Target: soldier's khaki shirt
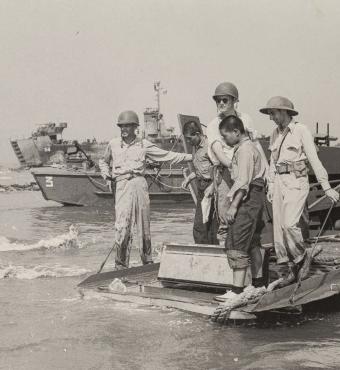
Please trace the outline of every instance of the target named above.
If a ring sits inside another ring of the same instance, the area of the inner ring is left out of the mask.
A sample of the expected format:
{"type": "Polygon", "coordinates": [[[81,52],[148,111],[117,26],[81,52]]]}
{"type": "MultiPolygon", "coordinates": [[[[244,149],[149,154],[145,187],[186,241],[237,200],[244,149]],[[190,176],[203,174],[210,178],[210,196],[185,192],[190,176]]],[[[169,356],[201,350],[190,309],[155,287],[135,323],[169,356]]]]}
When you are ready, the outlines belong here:
{"type": "Polygon", "coordinates": [[[231,178],[235,181],[229,192],[228,197],[232,199],[237,191],[241,189],[248,192],[250,184],[254,182],[258,179],[262,179],[264,185],[264,180],[263,180],[266,168],[265,164],[263,163],[262,158],[260,153],[254,144],[249,138],[245,138],[240,141],[240,143],[234,147],[234,152],[232,160],[231,171],[231,178]]]}
{"type": "Polygon", "coordinates": [[[328,175],[317,154],[312,134],[305,125],[296,121],[292,120],[285,130],[281,132],[278,127],[274,129],[270,139],[270,144],[269,148],[271,151],[271,155],[269,175],[269,182],[274,182],[276,171],[275,172],[276,165],[285,164],[291,164],[303,160],[308,160],[313,170],[318,181],[324,190],[331,188],[328,181],[328,175]]]}

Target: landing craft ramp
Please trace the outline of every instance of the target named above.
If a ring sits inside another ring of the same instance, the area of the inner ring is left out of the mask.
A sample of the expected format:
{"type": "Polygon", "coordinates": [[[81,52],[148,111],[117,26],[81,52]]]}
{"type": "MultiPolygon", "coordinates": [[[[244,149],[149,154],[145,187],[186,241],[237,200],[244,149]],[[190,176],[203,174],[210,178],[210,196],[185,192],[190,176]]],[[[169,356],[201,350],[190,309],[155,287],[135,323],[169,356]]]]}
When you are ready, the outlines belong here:
{"type": "MultiPolygon", "coordinates": [[[[193,244],[166,244],[164,248],[160,262],[150,265],[134,267],[125,270],[104,272],[90,276],[78,285],[81,289],[93,289],[109,298],[116,300],[150,306],[169,307],[207,316],[211,316],[219,305],[213,300],[214,296],[221,293],[232,283],[230,271],[223,247],[210,246],[193,244]],[[122,292],[109,289],[113,279],[119,279],[125,286],[126,290],[122,292]]],[[[313,261],[309,277],[303,281],[296,295],[294,307],[304,305],[323,300],[330,297],[340,295],[340,239],[338,235],[331,235],[322,237],[320,244],[323,250],[313,261]]],[[[255,319],[256,315],[264,312],[292,307],[289,300],[295,284],[265,294],[255,303],[241,307],[231,313],[228,319],[255,319]]],[[[272,253],[269,267],[271,280],[277,279],[278,273],[275,257],[272,253]]]]}

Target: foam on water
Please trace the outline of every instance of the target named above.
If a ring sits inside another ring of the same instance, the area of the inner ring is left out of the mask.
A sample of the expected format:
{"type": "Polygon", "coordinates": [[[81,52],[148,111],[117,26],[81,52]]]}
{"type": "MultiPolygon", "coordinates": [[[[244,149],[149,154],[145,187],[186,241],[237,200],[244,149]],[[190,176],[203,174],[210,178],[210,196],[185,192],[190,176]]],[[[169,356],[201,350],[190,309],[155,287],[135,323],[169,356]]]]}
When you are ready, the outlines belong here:
{"type": "Polygon", "coordinates": [[[53,277],[56,278],[65,277],[80,276],[90,272],[91,271],[77,266],[63,266],[58,264],[54,265],[47,265],[43,266],[41,265],[29,267],[9,265],[0,265],[0,279],[13,278],[27,280],[32,280],[32,279],[53,277]]]}
{"type": "Polygon", "coordinates": [[[6,237],[0,236],[0,252],[15,251],[43,250],[46,249],[50,250],[65,249],[78,248],[82,248],[82,244],[78,239],[79,231],[77,227],[71,225],[68,232],[49,239],[43,239],[36,243],[32,244],[28,244],[17,242],[12,242],[8,239],[6,237]]]}

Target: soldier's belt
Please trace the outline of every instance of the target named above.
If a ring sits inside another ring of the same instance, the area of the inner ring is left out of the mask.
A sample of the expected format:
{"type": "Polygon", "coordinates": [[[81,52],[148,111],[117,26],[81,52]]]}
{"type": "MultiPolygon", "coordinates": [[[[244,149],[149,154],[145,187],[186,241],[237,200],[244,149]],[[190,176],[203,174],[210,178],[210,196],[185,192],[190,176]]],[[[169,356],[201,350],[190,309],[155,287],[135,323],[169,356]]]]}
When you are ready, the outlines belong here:
{"type": "Polygon", "coordinates": [[[302,160],[288,164],[282,164],[276,165],[276,173],[281,175],[282,174],[286,174],[293,173],[298,177],[306,176],[307,174],[307,165],[305,160],[302,160]]]}
{"type": "Polygon", "coordinates": [[[118,182],[124,180],[130,180],[137,177],[142,176],[141,174],[135,173],[126,173],[128,174],[117,175],[119,176],[115,177],[115,181],[118,182]]]}

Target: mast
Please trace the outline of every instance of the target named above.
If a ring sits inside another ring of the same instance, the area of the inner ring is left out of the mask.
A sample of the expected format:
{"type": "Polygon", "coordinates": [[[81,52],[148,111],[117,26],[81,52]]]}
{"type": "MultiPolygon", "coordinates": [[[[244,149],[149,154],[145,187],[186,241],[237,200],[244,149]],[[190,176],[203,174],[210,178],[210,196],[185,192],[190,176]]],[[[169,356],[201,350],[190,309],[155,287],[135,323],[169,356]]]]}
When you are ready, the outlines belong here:
{"type": "Polygon", "coordinates": [[[160,97],[161,93],[166,95],[167,91],[164,87],[161,86],[161,82],[159,81],[155,81],[154,84],[154,89],[156,93],[157,108],[158,116],[159,118],[160,112],[160,97]]]}

